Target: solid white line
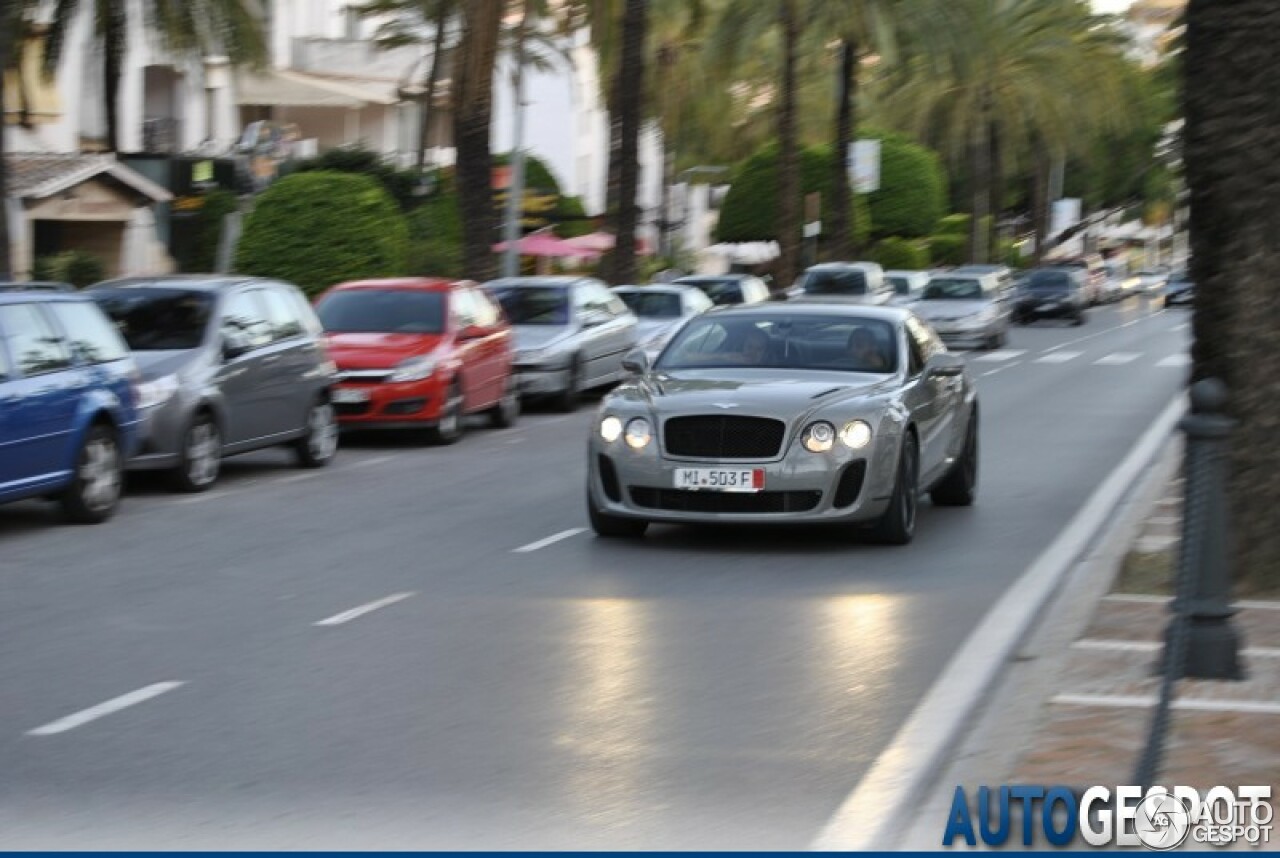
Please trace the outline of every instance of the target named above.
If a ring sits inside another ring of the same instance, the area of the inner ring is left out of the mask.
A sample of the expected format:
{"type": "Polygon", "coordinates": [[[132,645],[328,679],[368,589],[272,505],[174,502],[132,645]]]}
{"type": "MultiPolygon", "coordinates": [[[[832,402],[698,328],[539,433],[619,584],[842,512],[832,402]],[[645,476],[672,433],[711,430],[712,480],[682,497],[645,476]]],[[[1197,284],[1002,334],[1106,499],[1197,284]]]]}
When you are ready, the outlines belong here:
{"type": "Polygon", "coordinates": [[[358,459],[351,462],[347,467],[351,468],[372,466],[382,464],[392,460],[392,456],[381,456],[377,457],[364,459],[358,459]]]}
{"type": "MultiPolygon", "coordinates": [[[[1151,653],[1160,651],[1163,647],[1163,643],[1155,641],[1132,641],[1108,639],[1082,639],[1075,642],[1071,645],[1073,649],[1092,651],[1103,651],[1151,653]]],[[[1280,648],[1268,647],[1247,647],[1241,650],[1241,654],[1247,657],[1260,658],[1280,658],[1280,648]]]]}
{"type": "MultiPolygon", "coordinates": [[[[1222,713],[1270,714],[1280,716],[1280,702],[1243,700],[1223,700],[1187,699],[1172,700],[1171,708],[1177,710],[1222,713]]],[[[1052,698],[1050,702],[1064,705],[1085,706],[1111,708],[1134,708],[1143,709],[1153,707],[1157,702],[1154,696],[1097,695],[1093,694],[1059,694],[1052,698]]]]}
{"type": "Polygon", "coordinates": [[[921,796],[933,788],[940,769],[958,745],[964,729],[1032,625],[1133,484],[1168,441],[1175,425],[1186,409],[1185,396],[1179,395],[1168,404],[1122,461],[1045,550],[992,607],[949,662],[920,703],[856,788],[851,792],[815,840],[812,848],[825,851],[885,851],[893,848],[900,831],[907,831],[921,796]]]}
{"type": "Polygon", "coordinates": [[[1123,352],[1116,352],[1105,356],[1095,361],[1095,365],[1121,365],[1133,362],[1141,357],[1141,353],[1123,352]]]}
{"type": "Polygon", "coordinates": [[[1039,357],[1034,361],[1035,363],[1056,364],[1066,363],[1080,356],[1084,352],[1072,351],[1061,351],[1057,352],[1049,352],[1039,357]]]}
{"type": "MultiPolygon", "coordinates": [[[[1135,594],[1113,593],[1103,597],[1104,601],[1123,603],[1158,604],[1164,604],[1169,602],[1172,597],[1152,594],[1135,594]]],[[[1232,603],[1233,606],[1241,609],[1258,610],[1280,610],[1280,601],[1258,600],[1237,600],[1232,603]]]]}
{"type": "Polygon", "coordinates": [[[413,592],[406,592],[396,594],[350,609],[314,623],[315,626],[335,626],[347,623],[364,615],[404,600],[417,594],[413,592]]]}
{"type": "Polygon", "coordinates": [[[512,553],[527,553],[539,550],[556,543],[573,537],[585,532],[586,528],[579,527],[565,530],[545,538],[514,549],[512,553]]]}
{"type": "Polygon", "coordinates": [[[28,731],[26,735],[37,736],[48,736],[66,732],[103,717],[146,701],[182,686],[184,681],[167,681],[152,684],[28,731]]]}
{"type": "Polygon", "coordinates": [[[1186,354],[1176,354],[1165,358],[1157,362],[1156,366],[1162,368],[1181,368],[1190,365],[1191,361],[1190,356],[1186,354]]]}
{"type": "Polygon", "coordinates": [[[975,361],[984,362],[1002,362],[1014,359],[1026,353],[1026,350],[1002,350],[1004,349],[984,353],[974,358],[975,361]]]}

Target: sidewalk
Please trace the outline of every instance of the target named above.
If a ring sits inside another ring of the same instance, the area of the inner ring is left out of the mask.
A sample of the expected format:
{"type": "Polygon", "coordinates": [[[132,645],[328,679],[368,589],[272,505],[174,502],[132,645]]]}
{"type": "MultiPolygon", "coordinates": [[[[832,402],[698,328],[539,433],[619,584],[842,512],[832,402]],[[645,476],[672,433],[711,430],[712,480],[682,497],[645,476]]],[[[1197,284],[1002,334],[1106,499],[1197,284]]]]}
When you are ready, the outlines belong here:
{"type": "MultiPolygon", "coordinates": [[[[1143,750],[1160,681],[1153,671],[1160,658],[1181,521],[1180,443],[1174,442],[1126,508],[1119,511],[1102,545],[1083,561],[1051,605],[1040,631],[1024,645],[919,815],[919,824],[898,846],[918,850],[939,850],[954,787],[961,784],[972,797],[977,787],[1017,783],[1078,786],[1132,784],[1137,761],[1143,750]]],[[[1191,786],[1203,790],[1219,785],[1270,784],[1274,807],[1280,807],[1280,600],[1239,601],[1236,621],[1244,641],[1245,682],[1182,681],[1178,685],[1159,783],[1191,786]]],[[[1280,850],[1280,824],[1276,824],[1267,850],[1280,850]]]]}

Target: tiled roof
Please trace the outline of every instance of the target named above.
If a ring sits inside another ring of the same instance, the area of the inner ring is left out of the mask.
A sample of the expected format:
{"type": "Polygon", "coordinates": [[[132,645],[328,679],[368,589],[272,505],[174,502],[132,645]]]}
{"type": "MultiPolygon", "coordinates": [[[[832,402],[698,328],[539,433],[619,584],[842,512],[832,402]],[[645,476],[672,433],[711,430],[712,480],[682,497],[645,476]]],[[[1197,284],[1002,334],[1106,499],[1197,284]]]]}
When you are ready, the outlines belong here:
{"type": "Polygon", "coordinates": [[[22,198],[41,199],[54,195],[103,174],[109,175],[138,193],[157,202],[168,201],[172,196],[166,189],[120,162],[112,155],[59,154],[51,153],[12,153],[6,155],[8,190],[10,196],[22,198]]]}

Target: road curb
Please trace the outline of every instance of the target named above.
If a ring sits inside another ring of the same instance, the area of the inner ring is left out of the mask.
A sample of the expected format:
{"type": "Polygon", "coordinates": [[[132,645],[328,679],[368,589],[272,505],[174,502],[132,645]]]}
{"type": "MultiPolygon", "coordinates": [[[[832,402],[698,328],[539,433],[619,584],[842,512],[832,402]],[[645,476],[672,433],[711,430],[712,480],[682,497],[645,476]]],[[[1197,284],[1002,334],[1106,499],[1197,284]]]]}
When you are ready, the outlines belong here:
{"type": "Polygon", "coordinates": [[[922,801],[927,799],[961,739],[1000,678],[1003,667],[1012,658],[1085,553],[1107,529],[1115,512],[1141,477],[1159,458],[1187,404],[1183,393],[1169,403],[1107,479],[1090,496],[1053,541],[990,610],[953,657],[912,714],[855,789],[845,799],[810,847],[817,851],[884,851],[892,849],[902,832],[909,830],[922,801]]]}

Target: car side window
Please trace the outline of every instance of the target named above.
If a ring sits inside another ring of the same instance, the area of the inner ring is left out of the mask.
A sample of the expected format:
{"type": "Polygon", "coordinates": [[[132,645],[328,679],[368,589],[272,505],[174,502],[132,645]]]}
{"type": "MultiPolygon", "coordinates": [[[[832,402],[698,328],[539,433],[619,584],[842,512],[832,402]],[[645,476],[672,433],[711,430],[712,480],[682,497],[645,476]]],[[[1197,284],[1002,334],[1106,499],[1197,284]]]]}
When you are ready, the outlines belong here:
{"type": "Polygon", "coordinates": [[[449,296],[450,308],[450,313],[455,330],[461,330],[478,324],[476,310],[472,298],[472,290],[465,288],[459,288],[451,291],[449,296]]]}
{"type": "Polygon", "coordinates": [[[265,311],[258,297],[260,289],[253,289],[235,292],[228,296],[221,311],[220,328],[223,336],[238,339],[247,349],[258,349],[272,342],[272,326],[267,320],[265,311]]]}
{"type": "Polygon", "coordinates": [[[4,331],[9,353],[23,375],[30,376],[53,372],[69,368],[72,363],[71,349],[39,306],[35,304],[24,303],[0,306],[0,328],[4,331]]]}
{"type": "Polygon", "coordinates": [[[48,307],[60,323],[74,354],[87,363],[98,364],[121,360],[129,357],[129,350],[118,330],[95,304],[87,302],[68,302],[53,302],[48,307]]]}
{"type": "Polygon", "coordinates": [[[486,328],[491,328],[499,324],[502,316],[498,307],[483,291],[477,289],[468,290],[471,299],[476,325],[486,328]]]}
{"type": "Polygon", "coordinates": [[[581,311],[585,314],[600,314],[610,318],[617,315],[611,307],[616,297],[601,285],[594,283],[586,283],[581,288],[581,311]]]}
{"type": "Polygon", "coordinates": [[[297,317],[302,324],[306,333],[311,336],[318,336],[323,333],[323,325],[316,314],[315,309],[302,292],[295,287],[283,285],[279,287],[294,305],[297,317]]]}
{"type": "Polygon", "coordinates": [[[287,294],[277,287],[266,287],[260,291],[273,340],[279,341],[301,336],[305,333],[305,327],[299,317],[295,306],[287,294]]]}

